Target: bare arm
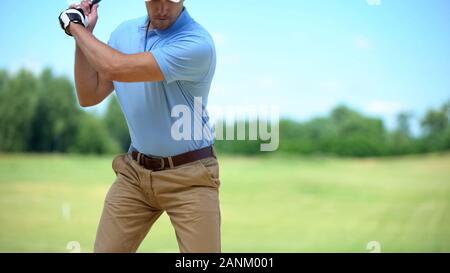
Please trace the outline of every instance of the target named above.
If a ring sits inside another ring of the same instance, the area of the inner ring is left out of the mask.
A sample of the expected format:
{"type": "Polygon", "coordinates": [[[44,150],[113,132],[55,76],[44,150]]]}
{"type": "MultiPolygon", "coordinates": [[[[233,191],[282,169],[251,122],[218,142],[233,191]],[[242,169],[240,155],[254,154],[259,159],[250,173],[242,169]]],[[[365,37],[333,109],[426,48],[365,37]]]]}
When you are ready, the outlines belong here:
{"type": "Polygon", "coordinates": [[[80,105],[84,107],[96,105],[105,99],[114,89],[112,81],[131,82],[156,81],[162,81],[164,78],[157,63],[152,54],[148,52],[136,54],[123,54],[96,39],[92,33],[97,21],[98,17],[97,9],[99,5],[94,5],[92,10],[88,1],[82,1],[80,7],[89,18],[90,22],[89,27],[85,28],[78,24],[71,23],[67,28],[76,40],[75,73],[75,77],[77,93],[80,105]]]}
{"type": "MultiPolygon", "coordinates": [[[[105,76],[97,72],[89,62],[79,45],[76,42],[75,65],[75,78],[76,88],[79,104],[83,107],[93,106],[98,104],[104,100],[114,89],[112,81],[105,76]]],[[[90,16],[91,23],[87,30],[88,32],[92,33],[97,22],[98,16],[97,10],[98,6],[96,4],[92,10],[89,2],[83,1],[80,6],[84,11],[84,12],[90,16]]]]}
{"type": "Polygon", "coordinates": [[[76,40],[78,46],[84,54],[88,63],[91,65],[93,70],[97,71],[99,75],[104,75],[104,77],[110,80],[124,82],[163,81],[164,77],[153,55],[149,52],[134,54],[124,54],[112,48],[96,39],[89,31],[82,26],[77,24],[70,24],[69,30],[76,40]]]}
{"type": "Polygon", "coordinates": [[[93,106],[98,104],[104,100],[114,89],[112,81],[103,75],[100,74],[91,66],[86,57],[78,45],[76,45],[75,62],[75,80],[77,93],[79,104],[83,107],[93,106]]]}

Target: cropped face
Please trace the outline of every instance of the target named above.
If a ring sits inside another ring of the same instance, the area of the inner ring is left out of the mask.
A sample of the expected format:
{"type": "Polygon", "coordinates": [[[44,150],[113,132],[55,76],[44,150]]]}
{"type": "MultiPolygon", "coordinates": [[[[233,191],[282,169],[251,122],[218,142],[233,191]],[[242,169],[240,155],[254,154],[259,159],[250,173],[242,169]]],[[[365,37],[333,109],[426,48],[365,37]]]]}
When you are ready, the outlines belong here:
{"type": "Polygon", "coordinates": [[[163,30],[169,28],[176,20],[181,12],[183,8],[184,0],[145,0],[146,4],[147,12],[151,22],[152,27],[156,29],[163,30]]]}

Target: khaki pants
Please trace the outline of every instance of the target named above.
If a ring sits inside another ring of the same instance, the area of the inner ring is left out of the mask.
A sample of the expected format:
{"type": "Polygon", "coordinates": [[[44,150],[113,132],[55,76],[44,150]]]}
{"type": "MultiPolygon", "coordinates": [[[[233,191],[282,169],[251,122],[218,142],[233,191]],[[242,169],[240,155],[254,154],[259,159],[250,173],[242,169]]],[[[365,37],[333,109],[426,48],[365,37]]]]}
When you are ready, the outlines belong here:
{"type": "Polygon", "coordinates": [[[172,169],[160,171],[151,171],[144,168],[131,158],[129,154],[116,156],[112,164],[117,178],[109,190],[105,199],[104,206],[98,229],[95,243],[94,252],[135,252],[155,222],[164,211],[166,211],[175,230],[180,252],[185,253],[216,253],[221,252],[220,230],[221,220],[219,201],[219,165],[217,159],[212,157],[182,165],[172,169]]]}

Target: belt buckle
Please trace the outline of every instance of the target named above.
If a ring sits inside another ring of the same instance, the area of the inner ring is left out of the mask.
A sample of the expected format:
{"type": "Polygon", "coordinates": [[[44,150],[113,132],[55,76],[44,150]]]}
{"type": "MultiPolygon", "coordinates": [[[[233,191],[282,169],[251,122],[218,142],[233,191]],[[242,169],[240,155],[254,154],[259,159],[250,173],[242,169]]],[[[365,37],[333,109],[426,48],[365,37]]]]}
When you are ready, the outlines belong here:
{"type": "Polygon", "coordinates": [[[159,171],[164,170],[165,166],[165,163],[164,158],[159,158],[159,159],[161,162],[161,167],[159,169],[155,169],[155,171],[159,171]]]}

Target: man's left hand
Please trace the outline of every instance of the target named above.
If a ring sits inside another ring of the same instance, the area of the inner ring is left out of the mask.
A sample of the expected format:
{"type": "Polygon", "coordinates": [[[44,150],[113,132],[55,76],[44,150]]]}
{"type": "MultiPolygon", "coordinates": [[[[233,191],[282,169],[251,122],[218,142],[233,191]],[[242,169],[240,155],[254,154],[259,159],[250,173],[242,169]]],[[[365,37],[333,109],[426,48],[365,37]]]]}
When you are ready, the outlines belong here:
{"type": "Polygon", "coordinates": [[[69,8],[61,13],[59,17],[59,21],[62,28],[66,33],[67,35],[72,36],[72,35],[69,31],[69,27],[71,23],[74,23],[79,24],[87,28],[89,24],[88,19],[84,14],[83,10],[79,8],[69,8]]]}

